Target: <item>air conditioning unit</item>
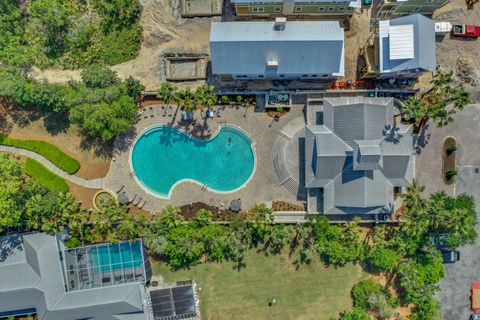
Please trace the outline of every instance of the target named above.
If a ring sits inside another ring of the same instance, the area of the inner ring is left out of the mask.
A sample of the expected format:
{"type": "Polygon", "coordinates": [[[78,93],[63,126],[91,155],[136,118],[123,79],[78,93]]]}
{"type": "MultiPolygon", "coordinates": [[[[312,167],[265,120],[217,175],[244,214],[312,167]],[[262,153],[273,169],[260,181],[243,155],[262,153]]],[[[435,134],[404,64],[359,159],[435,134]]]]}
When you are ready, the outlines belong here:
{"type": "Polygon", "coordinates": [[[286,17],[276,17],[275,19],[274,30],[277,31],[283,31],[285,29],[286,25],[286,17]]]}

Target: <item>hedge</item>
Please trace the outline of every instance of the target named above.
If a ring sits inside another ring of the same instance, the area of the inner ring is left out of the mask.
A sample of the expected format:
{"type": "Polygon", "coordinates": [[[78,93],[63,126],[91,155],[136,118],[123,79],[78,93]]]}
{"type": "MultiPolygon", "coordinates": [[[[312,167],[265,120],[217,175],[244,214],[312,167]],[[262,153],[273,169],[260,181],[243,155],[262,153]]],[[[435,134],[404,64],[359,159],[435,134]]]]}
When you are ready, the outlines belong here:
{"type": "Polygon", "coordinates": [[[74,158],[68,155],[62,151],[56,146],[44,141],[30,140],[25,140],[15,139],[4,136],[0,134],[0,144],[8,146],[12,146],[32,151],[41,155],[50,161],[59,168],[66,172],[70,174],[74,174],[79,170],[80,166],[80,162],[74,158]]]}
{"type": "Polygon", "coordinates": [[[25,163],[25,167],[24,169],[26,174],[36,181],[41,185],[52,191],[59,191],[65,192],[69,190],[68,186],[64,179],[51,172],[41,164],[35,160],[31,159],[27,159],[25,163]]]}

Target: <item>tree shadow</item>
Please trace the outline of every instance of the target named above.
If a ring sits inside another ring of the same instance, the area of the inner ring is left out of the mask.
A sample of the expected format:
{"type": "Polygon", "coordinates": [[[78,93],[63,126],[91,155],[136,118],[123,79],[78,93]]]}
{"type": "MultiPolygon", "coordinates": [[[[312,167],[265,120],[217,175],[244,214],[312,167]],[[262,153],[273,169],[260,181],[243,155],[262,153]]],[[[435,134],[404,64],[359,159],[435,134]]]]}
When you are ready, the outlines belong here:
{"type": "Polygon", "coordinates": [[[428,131],[430,125],[429,123],[425,123],[421,128],[420,132],[418,134],[414,143],[414,149],[417,155],[420,155],[425,147],[428,145],[431,135],[428,131]]]}
{"type": "Polygon", "coordinates": [[[0,238],[0,262],[3,262],[16,251],[19,250],[23,250],[22,246],[21,246],[23,242],[21,236],[19,235],[13,235],[11,236],[5,236],[0,238]]]}
{"type": "Polygon", "coordinates": [[[66,132],[70,126],[70,123],[67,115],[66,114],[56,113],[52,113],[44,116],[44,126],[48,133],[54,136],[55,135],[66,132]]]}
{"type": "Polygon", "coordinates": [[[85,151],[93,151],[94,155],[98,157],[104,158],[108,158],[112,157],[114,148],[114,140],[105,142],[99,138],[94,138],[87,135],[83,133],[82,138],[80,144],[80,148],[85,151]]]}
{"type": "Polygon", "coordinates": [[[21,128],[23,128],[29,125],[30,123],[39,119],[43,116],[42,115],[41,113],[35,110],[23,108],[18,106],[9,106],[8,109],[8,114],[12,121],[21,128]]]}

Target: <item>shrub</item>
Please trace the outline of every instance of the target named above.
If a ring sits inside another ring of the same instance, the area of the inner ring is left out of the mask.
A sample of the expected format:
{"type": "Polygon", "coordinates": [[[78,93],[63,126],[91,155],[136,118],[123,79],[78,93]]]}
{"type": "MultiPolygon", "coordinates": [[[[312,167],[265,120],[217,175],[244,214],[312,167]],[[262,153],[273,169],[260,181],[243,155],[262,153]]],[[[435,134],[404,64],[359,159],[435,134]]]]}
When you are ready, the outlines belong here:
{"type": "Polygon", "coordinates": [[[456,170],[449,170],[445,173],[445,177],[447,181],[449,181],[453,178],[458,174],[456,170]]]}
{"type": "Polygon", "coordinates": [[[81,76],[83,82],[87,87],[92,88],[105,88],[119,83],[120,80],[115,72],[106,67],[98,65],[91,65],[82,71],[81,76]]]}
{"type": "Polygon", "coordinates": [[[13,146],[32,151],[41,155],[47,159],[59,168],[64,171],[70,174],[73,174],[79,170],[80,166],[80,162],[66,154],[54,145],[44,141],[30,140],[23,140],[10,138],[0,135],[0,144],[9,146],[13,146]]]}
{"type": "Polygon", "coordinates": [[[374,268],[381,272],[384,272],[392,270],[396,267],[399,259],[399,254],[396,250],[385,248],[376,248],[371,252],[370,260],[374,268]]]}
{"type": "Polygon", "coordinates": [[[354,306],[366,310],[373,308],[369,300],[374,296],[380,295],[384,296],[389,305],[392,306],[396,305],[398,303],[384,288],[381,284],[377,283],[370,279],[366,279],[356,284],[352,289],[351,293],[353,301],[354,306]]]}
{"type": "Polygon", "coordinates": [[[457,146],[454,144],[450,146],[449,146],[446,151],[447,151],[447,155],[450,155],[457,150],[457,146]]]}
{"type": "Polygon", "coordinates": [[[40,163],[32,159],[27,159],[24,169],[25,173],[36,181],[41,185],[52,191],[65,192],[69,190],[68,186],[64,179],[58,176],[51,172],[40,163]]]}
{"type": "Polygon", "coordinates": [[[359,308],[353,308],[352,311],[348,312],[344,314],[340,317],[340,320],[371,320],[372,318],[363,310],[359,308]]]}

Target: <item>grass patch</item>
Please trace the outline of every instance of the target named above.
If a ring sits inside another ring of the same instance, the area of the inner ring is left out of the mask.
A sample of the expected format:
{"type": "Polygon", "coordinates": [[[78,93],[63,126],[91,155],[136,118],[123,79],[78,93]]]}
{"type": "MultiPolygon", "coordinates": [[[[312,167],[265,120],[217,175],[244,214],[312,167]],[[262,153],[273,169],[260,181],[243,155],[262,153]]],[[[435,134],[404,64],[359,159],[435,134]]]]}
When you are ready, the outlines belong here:
{"type": "Polygon", "coordinates": [[[35,160],[31,159],[27,159],[25,163],[25,173],[29,176],[35,180],[41,185],[52,191],[60,191],[65,192],[69,190],[68,186],[64,179],[51,172],[41,164],[35,160]]]}
{"type": "Polygon", "coordinates": [[[44,141],[30,140],[25,140],[15,139],[0,135],[0,144],[8,146],[12,146],[17,147],[35,152],[41,155],[57,166],[57,167],[70,174],[74,174],[79,170],[80,166],[80,162],[76,159],[68,155],[62,151],[54,145],[44,141]]]}
{"type": "Polygon", "coordinates": [[[453,137],[447,137],[444,141],[443,145],[442,156],[442,175],[444,183],[448,185],[452,185],[455,181],[454,175],[448,176],[454,172],[455,172],[456,166],[456,148],[452,151],[449,151],[449,148],[456,147],[456,141],[453,137]]]}
{"type": "Polygon", "coordinates": [[[154,274],[162,274],[167,282],[192,279],[200,286],[200,306],[203,319],[247,319],[273,319],[277,320],[292,319],[304,319],[327,320],[338,317],[339,313],[350,309],[352,305],[350,291],[354,284],[362,280],[366,275],[359,266],[348,265],[342,268],[327,267],[320,261],[316,259],[309,265],[302,265],[297,271],[292,263],[297,256],[297,253],[290,257],[287,251],[278,256],[267,256],[252,249],[248,254],[246,268],[239,271],[234,269],[232,263],[208,263],[195,266],[187,270],[172,271],[169,267],[162,263],[157,263],[153,265],[154,274]],[[273,297],[278,302],[269,308],[268,304],[273,297]]]}

